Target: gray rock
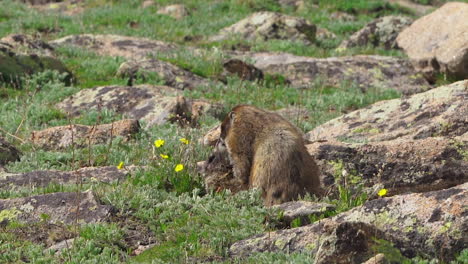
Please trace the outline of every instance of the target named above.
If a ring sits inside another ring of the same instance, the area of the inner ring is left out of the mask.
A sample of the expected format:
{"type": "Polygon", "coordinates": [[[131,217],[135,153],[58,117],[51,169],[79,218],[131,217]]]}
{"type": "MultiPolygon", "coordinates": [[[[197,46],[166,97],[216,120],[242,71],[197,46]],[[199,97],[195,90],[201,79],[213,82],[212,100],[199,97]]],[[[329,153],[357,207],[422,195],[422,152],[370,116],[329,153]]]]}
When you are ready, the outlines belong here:
{"type": "Polygon", "coordinates": [[[250,255],[257,252],[306,252],[316,256],[316,263],[362,263],[383,250],[398,250],[402,255],[397,257],[397,262],[402,262],[405,257],[410,258],[421,256],[428,258],[439,258],[450,262],[466,245],[466,235],[468,231],[468,209],[465,205],[468,201],[468,182],[449,189],[419,194],[410,194],[378,199],[366,202],[365,204],[331,218],[325,219],[307,226],[262,234],[234,243],[230,248],[230,255],[234,257],[241,257],[250,255]]]}
{"type": "Polygon", "coordinates": [[[160,14],[167,15],[176,19],[181,19],[189,15],[189,11],[188,10],[184,5],[180,4],[173,4],[175,5],[170,5],[163,7],[157,11],[157,14],[160,14]]]}
{"type": "Polygon", "coordinates": [[[114,122],[110,124],[103,124],[94,126],[78,125],[72,125],[52,127],[39,131],[33,131],[31,135],[31,142],[42,149],[51,150],[62,150],[73,146],[77,148],[82,148],[90,145],[103,144],[117,137],[122,137],[124,141],[128,141],[140,131],[140,125],[138,121],[133,119],[127,119],[114,122]]]}
{"type": "Polygon", "coordinates": [[[401,32],[397,39],[398,45],[405,51],[417,70],[424,72],[429,80],[434,80],[437,73],[442,73],[451,78],[462,79],[468,78],[468,18],[468,4],[459,2],[451,2],[444,5],[435,11],[415,21],[412,25],[401,32]]]}
{"type": "Polygon", "coordinates": [[[17,187],[45,187],[52,183],[57,184],[67,184],[82,183],[84,184],[94,182],[102,182],[109,183],[114,181],[123,180],[127,176],[128,172],[127,170],[120,170],[113,166],[109,166],[105,167],[92,167],[82,168],[75,171],[55,171],[51,170],[45,171],[37,171],[22,173],[12,173],[0,172],[0,189],[11,189],[17,187]]]}
{"type": "Polygon", "coordinates": [[[377,46],[382,46],[387,49],[396,48],[396,39],[398,35],[402,30],[410,25],[413,21],[410,17],[396,16],[384,16],[386,17],[381,17],[367,24],[360,30],[352,35],[348,39],[344,41],[340,44],[339,48],[349,48],[357,46],[364,46],[368,45],[377,46]]]}
{"type": "Polygon", "coordinates": [[[135,86],[109,86],[97,87],[83,90],[59,103],[57,107],[73,115],[78,115],[83,111],[87,111],[90,109],[108,109],[126,115],[127,117],[137,119],[145,122],[147,127],[155,125],[160,125],[169,122],[174,122],[195,124],[199,116],[206,114],[219,117],[223,110],[222,106],[217,104],[213,104],[203,100],[189,100],[181,96],[181,91],[167,86],[141,85],[135,86]]]}
{"type": "Polygon", "coordinates": [[[287,225],[296,219],[301,219],[301,225],[310,224],[310,216],[319,216],[330,210],[334,210],[336,207],[333,205],[325,203],[319,203],[303,201],[293,201],[273,206],[273,208],[277,208],[283,211],[283,219],[287,225]]]}
{"type": "Polygon", "coordinates": [[[308,57],[297,56],[285,53],[252,53],[240,57],[248,58],[254,61],[254,65],[265,73],[273,75],[278,74],[283,76],[290,82],[293,87],[300,88],[306,88],[312,86],[317,80],[321,80],[327,85],[334,86],[338,86],[345,82],[354,83],[364,90],[370,87],[383,88],[392,88],[402,92],[404,94],[411,94],[427,90],[429,86],[427,82],[421,75],[417,74],[409,62],[403,59],[372,55],[363,55],[344,57],[334,57],[321,59],[308,57]]]}
{"type": "Polygon", "coordinates": [[[143,38],[113,35],[101,35],[83,34],[81,35],[73,35],[65,37],[49,42],[53,46],[66,46],[68,45],[86,48],[101,55],[114,56],[120,56],[129,59],[142,59],[148,57],[146,56],[162,53],[169,53],[177,49],[177,45],[160,41],[143,38]]]}
{"type": "Polygon", "coordinates": [[[279,39],[297,41],[303,42],[310,45],[315,40],[316,26],[310,23],[304,19],[272,12],[263,11],[255,13],[244,19],[232,25],[221,30],[218,35],[212,37],[211,41],[219,41],[238,36],[243,39],[254,40],[261,40],[265,41],[273,39],[279,39]]]}
{"type": "MultiPolygon", "coordinates": [[[[110,213],[111,207],[106,205],[102,205],[97,202],[91,191],[86,192],[58,193],[39,195],[23,198],[6,199],[0,200],[0,211],[3,217],[11,220],[15,220],[24,223],[29,223],[40,222],[43,218],[45,214],[50,222],[62,222],[66,224],[72,224],[76,222],[81,223],[90,223],[104,221],[110,213]]],[[[0,221],[5,220],[0,218],[0,221]]]]}
{"type": "Polygon", "coordinates": [[[200,86],[209,86],[211,82],[193,73],[164,61],[153,59],[144,59],[146,60],[133,61],[129,61],[122,64],[117,71],[117,76],[126,77],[133,79],[137,77],[141,78],[144,80],[149,77],[150,74],[155,74],[163,80],[164,84],[181,90],[188,89],[193,89],[200,86]]]}
{"type": "Polygon", "coordinates": [[[20,159],[21,152],[8,142],[0,136],[0,167],[5,165],[9,162],[19,161],[20,159]]]}

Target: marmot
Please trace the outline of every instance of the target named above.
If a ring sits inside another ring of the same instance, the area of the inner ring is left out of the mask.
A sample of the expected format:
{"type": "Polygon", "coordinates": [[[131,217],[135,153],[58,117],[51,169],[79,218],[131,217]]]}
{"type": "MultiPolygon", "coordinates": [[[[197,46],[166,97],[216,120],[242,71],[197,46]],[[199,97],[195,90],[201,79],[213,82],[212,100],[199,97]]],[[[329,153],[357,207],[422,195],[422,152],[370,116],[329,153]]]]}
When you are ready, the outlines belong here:
{"type": "Polygon", "coordinates": [[[225,144],[235,180],[240,181],[241,185],[261,189],[265,204],[268,206],[293,200],[304,194],[309,193],[322,196],[324,192],[320,185],[318,166],[305,148],[302,132],[280,115],[262,110],[253,106],[245,105],[235,106],[222,123],[220,138],[218,144],[225,144]]]}

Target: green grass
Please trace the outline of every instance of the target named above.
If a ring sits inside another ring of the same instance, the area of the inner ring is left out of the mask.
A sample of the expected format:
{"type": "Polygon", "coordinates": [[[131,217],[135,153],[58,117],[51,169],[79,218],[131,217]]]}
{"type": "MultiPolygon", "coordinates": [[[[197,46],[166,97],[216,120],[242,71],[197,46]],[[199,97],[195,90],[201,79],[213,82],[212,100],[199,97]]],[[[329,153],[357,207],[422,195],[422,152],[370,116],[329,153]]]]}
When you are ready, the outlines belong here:
{"type": "MultiPolygon", "coordinates": [[[[16,89],[0,83],[0,135],[19,148],[23,153],[21,161],[7,164],[6,169],[10,172],[27,172],[37,170],[71,170],[87,166],[116,166],[121,163],[143,167],[128,176],[123,182],[108,184],[96,183],[80,186],[51,184],[43,188],[22,188],[0,191],[0,198],[4,199],[63,191],[82,191],[91,189],[102,203],[113,205],[117,219],[134,219],[138,224],[153,231],[156,245],[138,257],[132,257],[133,245],[128,244],[128,231],[124,221],[65,227],[77,231],[78,237],[73,245],[61,254],[44,251],[45,244],[34,243],[19,235],[26,227],[14,222],[0,228],[0,263],[120,263],[179,263],[209,260],[215,263],[312,263],[315,257],[305,253],[258,253],[246,259],[229,259],[228,248],[234,242],[257,234],[276,230],[281,217],[273,210],[264,207],[257,191],[242,192],[234,195],[226,191],[217,193],[206,190],[196,167],[196,162],[207,158],[212,149],[197,144],[198,138],[220,121],[210,117],[201,117],[199,129],[182,128],[171,123],[143,130],[127,143],[116,137],[110,142],[81,149],[70,148],[62,151],[48,151],[37,149],[28,141],[32,131],[55,126],[73,124],[95,125],[121,120],[123,116],[110,111],[90,111],[73,119],[55,107],[57,103],[83,89],[107,85],[125,85],[127,80],[115,76],[116,71],[125,60],[119,57],[102,56],[80,48],[62,47],[56,50],[58,56],[73,73],[76,82],[71,86],[65,86],[63,76],[49,71],[23,79],[23,89],[16,89]],[[165,139],[165,145],[157,149],[153,144],[156,139],[165,139]],[[174,169],[177,164],[184,164],[184,169],[178,173],[174,169]],[[181,137],[189,139],[191,144],[185,145],[180,142],[181,137]],[[169,155],[168,159],[161,158],[160,154],[169,155]]],[[[205,53],[195,55],[184,47],[169,56],[160,54],[155,57],[164,60],[207,78],[216,79],[222,74],[222,62],[228,57],[221,50],[242,46],[253,51],[276,51],[316,57],[342,56],[360,54],[374,54],[403,57],[402,52],[385,50],[379,47],[362,47],[344,50],[336,50],[340,42],[376,17],[389,14],[411,14],[405,9],[379,1],[316,0],[307,2],[305,9],[283,8],[274,0],[228,0],[224,1],[186,0],[158,0],[156,6],[145,9],[139,8],[142,1],[104,0],[84,2],[88,10],[74,17],[50,12],[46,13],[31,9],[18,1],[4,0],[0,9],[0,36],[15,33],[38,34],[47,40],[80,33],[115,34],[150,38],[207,49],[205,53]],[[320,40],[311,45],[284,41],[256,42],[234,39],[211,43],[207,39],[222,29],[257,11],[279,11],[291,15],[303,17],[337,35],[336,39],[320,40]],[[177,2],[185,4],[190,11],[190,15],[180,20],[155,13],[158,7],[177,2]],[[356,17],[356,21],[346,22],[331,19],[330,15],[337,11],[352,13],[356,17]]],[[[257,83],[228,78],[227,85],[216,85],[184,92],[188,98],[202,98],[222,103],[226,112],[235,105],[245,103],[273,110],[291,106],[302,106],[310,112],[309,120],[295,120],[295,124],[305,132],[333,118],[381,100],[396,98],[400,96],[396,91],[376,88],[364,92],[352,84],[344,83],[336,87],[325,86],[318,79],[309,89],[297,90],[285,85],[282,76],[266,76],[266,81],[257,83]]],[[[317,221],[362,204],[367,199],[358,187],[339,186],[338,196],[327,200],[337,206],[336,210],[310,220],[317,221]]],[[[145,83],[161,84],[161,79],[156,75],[148,75],[145,83]]],[[[467,263],[467,250],[458,257],[459,263],[467,263]]],[[[439,83],[446,82],[440,77],[439,83]]],[[[144,82],[137,78],[136,83],[144,82]]]]}

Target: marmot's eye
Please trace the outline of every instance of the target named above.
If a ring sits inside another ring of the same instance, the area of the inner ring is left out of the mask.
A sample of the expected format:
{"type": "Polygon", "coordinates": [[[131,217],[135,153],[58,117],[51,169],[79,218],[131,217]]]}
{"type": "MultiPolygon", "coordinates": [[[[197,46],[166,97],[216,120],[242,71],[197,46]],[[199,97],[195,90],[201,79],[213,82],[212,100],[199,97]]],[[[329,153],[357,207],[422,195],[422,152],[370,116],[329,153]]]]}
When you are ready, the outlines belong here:
{"type": "Polygon", "coordinates": [[[209,163],[214,162],[212,161],[216,158],[215,157],[214,155],[211,155],[208,160],[209,163]]]}

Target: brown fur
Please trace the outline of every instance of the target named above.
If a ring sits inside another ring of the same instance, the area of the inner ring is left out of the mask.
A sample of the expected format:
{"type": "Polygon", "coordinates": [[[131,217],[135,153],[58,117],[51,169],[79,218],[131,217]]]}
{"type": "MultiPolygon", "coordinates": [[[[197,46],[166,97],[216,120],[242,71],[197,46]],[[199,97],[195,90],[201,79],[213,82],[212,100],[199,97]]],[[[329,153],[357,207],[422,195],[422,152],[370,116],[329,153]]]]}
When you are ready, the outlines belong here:
{"type": "Polygon", "coordinates": [[[323,193],[319,179],[319,170],[313,159],[305,148],[302,133],[293,125],[278,114],[268,112],[252,106],[240,105],[233,108],[222,124],[220,140],[225,142],[233,170],[234,177],[240,180],[242,184],[254,188],[260,188],[266,205],[277,204],[296,199],[300,195],[311,193],[321,197],[323,193]]]}

